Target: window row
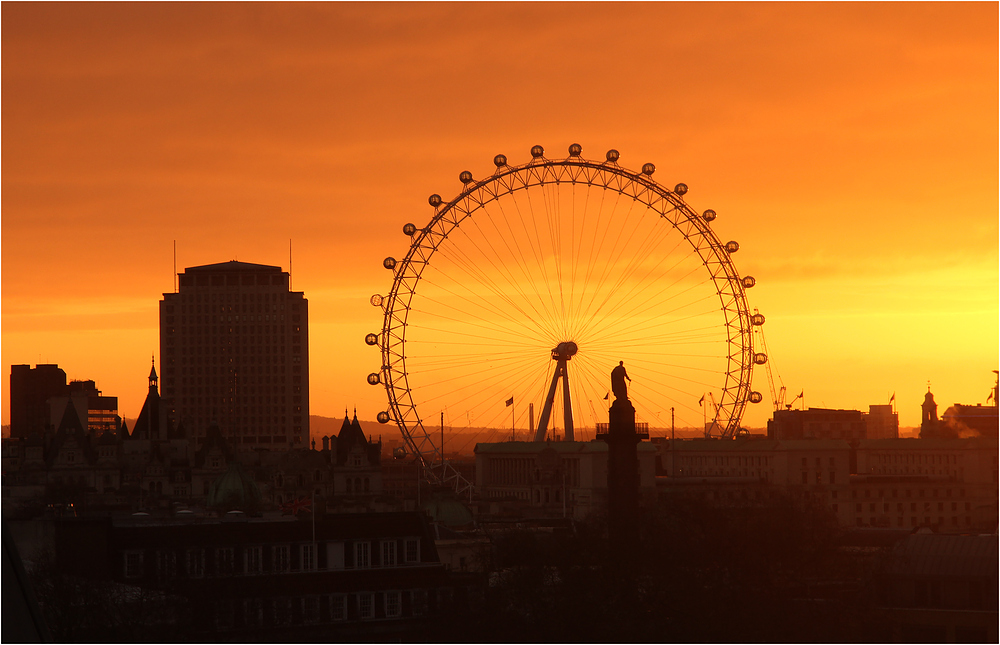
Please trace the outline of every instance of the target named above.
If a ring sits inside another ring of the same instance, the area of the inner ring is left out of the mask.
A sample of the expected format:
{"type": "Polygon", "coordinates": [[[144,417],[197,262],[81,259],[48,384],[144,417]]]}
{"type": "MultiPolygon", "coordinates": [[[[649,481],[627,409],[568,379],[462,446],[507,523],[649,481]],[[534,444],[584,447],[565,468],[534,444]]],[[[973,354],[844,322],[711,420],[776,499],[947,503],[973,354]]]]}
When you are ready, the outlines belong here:
{"type": "Polygon", "coordinates": [[[414,564],[420,561],[420,538],[404,538],[373,541],[339,542],[249,546],[158,550],[150,552],[138,549],[125,551],[123,555],[123,576],[129,579],[141,578],[151,575],[160,580],[172,579],[182,575],[188,578],[217,577],[237,575],[256,575],[311,571],[320,569],[333,570],[399,566],[403,564],[414,564]],[[152,567],[147,567],[147,557],[151,558],[152,567]]]}
{"type": "Polygon", "coordinates": [[[213,603],[211,610],[215,628],[220,631],[234,628],[295,626],[365,620],[399,619],[405,616],[417,617],[428,613],[431,597],[439,607],[448,602],[452,594],[452,589],[417,589],[408,591],[394,590],[375,592],[361,592],[346,594],[308,595],[299,597],[257,598],[238,600],[223,600],[213,603]]]}

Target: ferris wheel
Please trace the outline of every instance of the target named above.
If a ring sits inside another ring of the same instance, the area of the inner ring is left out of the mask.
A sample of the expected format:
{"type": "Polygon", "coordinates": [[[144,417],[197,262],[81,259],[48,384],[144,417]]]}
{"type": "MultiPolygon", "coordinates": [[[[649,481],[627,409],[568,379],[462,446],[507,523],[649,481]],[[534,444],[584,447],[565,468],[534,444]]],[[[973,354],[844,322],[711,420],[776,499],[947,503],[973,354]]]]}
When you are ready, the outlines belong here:
{"type": "Polygon", "coordinates": [[[753,352],[753,328],[764,324],[764,317],[747,309],[746,290],[754,286],[754,277],[739,275],[731,257],[740,249],[736,241],[721,242],[711,228],[715,211],[696,212],[683,200],[688,188],[680,182],[671,190],[653,181],[654,165],[646,162],[638,173],[619,166],[619,152],[610,149],[602,162],[583,159],[581,145],[572,144],[565,159],[549,159],[541,146],[533,146],[529,162],[511,166],[504,155],[495,156],[493,174],[477,180],[470,171],[460,172],[461,191],[449,201],[434,193],[428,200],[433,212],[426,225],[404,224],[410,247],[403,258],[386,257],[382,265],[394,275],[389,294],[372,296],[371,303],[383,311],[382,332],[367,334],[366,343],[381,349],[381,368],[367,377],[370,384],[385,386],[389,408],[378,415],[379,423],[396,422],[408,449],[440,481],[462,479],[445,464],[437,431],[439,413],[454,430],[465,427],[487,441],[594,438],[596,424],[608,418],[610,370],[622,363],[631,378],[629,396],[640,418],[655,427],[669,427],[672,408],[681,427],[703,427],[707,437],[736,435],[746,403],[760,403],[762,395],[751,390],[752,366],[766,363],[766,355],[753,352]]]}

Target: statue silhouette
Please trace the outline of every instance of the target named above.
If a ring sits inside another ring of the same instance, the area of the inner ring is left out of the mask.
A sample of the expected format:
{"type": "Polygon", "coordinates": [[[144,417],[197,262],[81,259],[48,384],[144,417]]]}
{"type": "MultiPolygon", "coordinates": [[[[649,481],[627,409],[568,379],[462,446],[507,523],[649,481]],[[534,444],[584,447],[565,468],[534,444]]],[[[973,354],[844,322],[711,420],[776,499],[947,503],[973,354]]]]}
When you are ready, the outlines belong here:
{"type": "Polygon", "coordinates": [[[612,386],[612,390],[615,396],[615,399],[628,400],[626,380],[631,381],[623,365],[623,361],[620,361],[618,366],[613,369],[611,373],[612,386]]]}

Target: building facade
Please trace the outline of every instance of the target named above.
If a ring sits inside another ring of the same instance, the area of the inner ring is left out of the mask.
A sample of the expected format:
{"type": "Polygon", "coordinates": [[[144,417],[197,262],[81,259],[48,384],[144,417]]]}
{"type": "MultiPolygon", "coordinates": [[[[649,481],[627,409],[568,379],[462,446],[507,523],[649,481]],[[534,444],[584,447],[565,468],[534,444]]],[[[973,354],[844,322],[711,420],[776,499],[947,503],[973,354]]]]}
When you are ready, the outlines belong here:
{"type": "Polygon", "coordinates": [[[996,531],[998,519],[997,439],[978,437],[966,439],[939,439],[811,440],[738,439],[734,441],[682,440],[657,442],[660,494],[698,497],[710,502],[745,503],[780,494],[809,499],[831,512],[840,526],[912,529],[924,526],[941,533],[996,531]]]}
{"type": "MultiPolygon", "coordinates": [[[[515,512],[525,517],[559,517],[583,519],[594,513],[606,513],[608,502],[608,445],[601,441],[558,441],[554,442],[520,442],[482,443],[476,445],[476,485],[487,515],[515,512]]],[[[651,498],[655,493],[655,467],[656,447],[647,442],[637,445],[640,497],[651,498]]]]}
{"type": "Polygon", "coordinates": [[[302,292],[289,291],[289,274],[279,267],[233,261],[187,268],[178,277],[178,292],[165,294],[160,304],[160,346],[162,369],[162,398],[172,420],[185,428],[195,448],[204,443],[209,427],[215,423],[232,444],[246,450],[262,447],[273,449],[306,448],[309,440],[309,391],[308,302],[302,292]]]}

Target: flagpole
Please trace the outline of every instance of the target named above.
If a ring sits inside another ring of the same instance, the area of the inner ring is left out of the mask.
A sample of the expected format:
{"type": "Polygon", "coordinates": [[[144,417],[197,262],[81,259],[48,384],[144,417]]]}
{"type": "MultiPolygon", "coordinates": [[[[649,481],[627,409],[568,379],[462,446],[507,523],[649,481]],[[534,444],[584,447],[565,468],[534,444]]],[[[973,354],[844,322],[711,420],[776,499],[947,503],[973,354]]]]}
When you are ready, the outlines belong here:
{"type": "Polygon", "coordinates": [[[707,416],[704,398],[704,394],[701,400],[701,406],[703,410],[703,433],[706,437],[708,436],[707,421],[707,416]]]}

